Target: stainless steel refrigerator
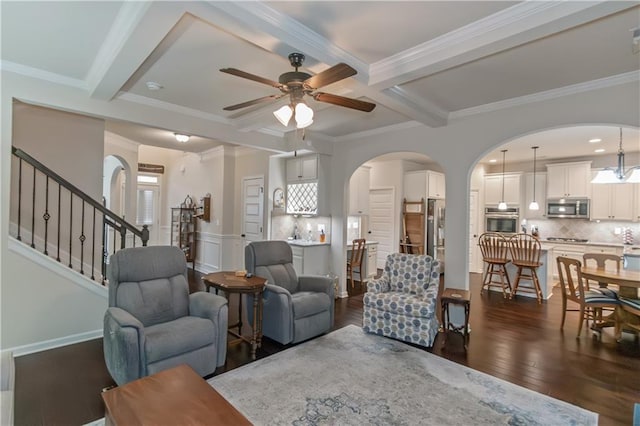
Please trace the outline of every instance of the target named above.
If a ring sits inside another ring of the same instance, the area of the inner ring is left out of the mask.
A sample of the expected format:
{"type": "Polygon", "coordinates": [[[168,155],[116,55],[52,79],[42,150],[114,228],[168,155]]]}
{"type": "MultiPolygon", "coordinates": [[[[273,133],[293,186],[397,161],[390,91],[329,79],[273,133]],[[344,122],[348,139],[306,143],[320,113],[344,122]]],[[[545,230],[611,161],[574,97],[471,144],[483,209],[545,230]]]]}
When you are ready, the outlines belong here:
{"type": "Polygon", "coordinates": [[[426,240],[427,254],[441,261],[441,273],[444,273],[444,261],[445,239],[445,200],[428,199],[427,203],[426,234],[426,240]]]}

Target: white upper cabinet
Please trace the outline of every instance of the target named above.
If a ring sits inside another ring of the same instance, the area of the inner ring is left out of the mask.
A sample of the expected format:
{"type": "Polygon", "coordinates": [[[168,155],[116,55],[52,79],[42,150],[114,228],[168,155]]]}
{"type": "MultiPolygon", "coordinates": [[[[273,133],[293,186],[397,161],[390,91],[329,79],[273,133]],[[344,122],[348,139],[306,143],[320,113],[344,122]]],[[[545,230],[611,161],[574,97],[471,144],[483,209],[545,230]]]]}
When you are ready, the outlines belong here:
{"type": "Polygon", "coordinates": [[[443,173],[432,171],[427,171],[428,192],[428,198],[437,199],[445,199],[445,177],[443,173]]]}
{"type": "Polygon", "coordinates": [[[593,220],[619,220],[630,221],[634,219],[634,185],[626,183],[619,183],[615,184],[592,184],[591,210],[590,217],[593,220]]]}
{"type": "Polygon", "coordinates": [[[406,172],[404,176],[404,197],[409,201],[419,201],[422,199],[445,199],[445,178],[443,173],[427,170],[421,170],[419,171],[414,171],[406,172]]]}
{"type": "Polygon", "coordinates": [[[520,200],[522,192],[521,184],[522,182],[520,173],[509,173],[504,175],[504,200],[502,200],[502,195],[503,175],[501,174],[491,174],[485,175],[485,205],[496,205],[503,201],[512,206],[520,206],[520,200]]]}
{"type": "Polygon", "coordinates": [[[302,156],[290,158],[286,160],[286,176],[288,182],[292,182],[314,180],[318,178],[318,159],[317,155],[308,155],[306,156],[302,156]]]}
{"type": "Polygon", "coordinates": [[[566,197],[579,198],[589,198],[589,194],[591,175],[591,162],[578,162],[572,163],[547,164],[547,198],[562,198],[566,197]]]}
{"type": "Polygon", "coordinates": [[[539,210],[530,210],[529,207],[534,198],[533,193],[534,188],[533,181],[533,173],[525,173],[525,198],[523,204],[523,210],[521,213],[521,217],[529,219],[541,219],[546,217],[546,193],[547,195],[546,184],[547,177],[546,173],[537,172],[535,176],[535,199],[539,206],[539,210]]]}
{"type": "Polygon", "coordinates": [[[353,174],[350,180],[349,203],[349,215],[364,215],[369,213],[369,201],[370,179],[370,169],[367,167],[359,167],[353,174]]]}

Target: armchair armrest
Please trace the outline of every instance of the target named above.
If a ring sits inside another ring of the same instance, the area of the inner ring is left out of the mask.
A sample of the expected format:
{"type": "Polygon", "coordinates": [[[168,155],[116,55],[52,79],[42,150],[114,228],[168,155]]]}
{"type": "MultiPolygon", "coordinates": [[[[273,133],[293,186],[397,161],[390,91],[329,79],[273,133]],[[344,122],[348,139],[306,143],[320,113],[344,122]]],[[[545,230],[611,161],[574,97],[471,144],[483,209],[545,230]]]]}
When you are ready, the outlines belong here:
{"type": "Polygon", "coordinates": [[[123,309],[115,307],[109,307],[105,313],[104,320],[104,334],[103,338],[105,361],[108,369],[115,382],[120,385],[146,375],[145,333],[143,324],[131,314],[123,309]]]}
{"type": "Polygon", "coordinates": [[[298,276],[299,288],[300,291],[321,292],[328,294],[332,300],[334,297],[334,290],[333,283],[332,279],[327,277],[321,276],[298,276]]]}
{"type": "MultiPolygon", "coordinates": [[[[270,336],[273,339],[284,344],[291,342],[293,338],[293,318],[291,293],[283,287],[271,284],[266,284],[263,294],[263,333],[270,336]]],[[[248,309],[248,316],[250,321],[252,321],[252,311],[248,309]]]]}
{"type": "Polygon", "coordinates": [[[190,315],[202,318],[209,319],[212,323],[216,335],[217,367],[222,365],[226,362],[227,342],[228,316],[228,301],[223,297],[207,292],[199,291],[189,295],[189,309],[190,315]]]}
{"type": "Polygon", "coordinates": [[[384,275],[377,279],[372,280],[367,283],[367,292],[376,293],[382,293],[390,291],[390,283],[388,277],[384,275]]]}

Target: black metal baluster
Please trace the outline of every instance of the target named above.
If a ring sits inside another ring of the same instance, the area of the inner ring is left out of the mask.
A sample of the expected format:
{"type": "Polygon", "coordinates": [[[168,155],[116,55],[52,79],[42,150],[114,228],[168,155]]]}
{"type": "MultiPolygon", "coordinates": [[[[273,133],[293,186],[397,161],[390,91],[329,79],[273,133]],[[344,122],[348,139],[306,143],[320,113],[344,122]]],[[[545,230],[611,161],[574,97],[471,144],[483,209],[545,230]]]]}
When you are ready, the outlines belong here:
{"type": "Polygon", "coordinates": [[[21,192],[22,186],[22,158],[20,158],[19,161],[19,165],[18,188],[18,204],[17,233],[17,240],[21,241],[21,200],[22,190],[21,192]]]}
{"type": "Polygon", "coordinates": [[[116,240],[117,238],[116,229],[114,226],[113,231],[113,250],[112,254],[115,254],[116,250],[116,240]]]}
{"type": "Polygon", "coordinates": [[[31,247],[35,249],[35,211],[36,189],[36,169],[37,168],[33,167],[33,176],[32,199],[32,209],[31,232],[32,236],[31,247]]]}
{"type": "Polygon", "coordinates": [[[84,232],[85,214],[85,204],[86,204],[83,200],[82,204],[81,227],[81,234],[79,238],[81,244],[80,263],[80,273],[84,275],[84,243],[86,239],[84,232]]]}
{"type": "Polygon", "coordinates": [[[106,218],[103,213],[102,239],[102,260],[101,265],[102,283],[104,286],[105,282],[106,272],[106,267],[108,255],[107,238],[108,240],[108,229],[107,225],[106,218]]]}
{"type": "Polygon", "coordinates": [[[95,249],[96,243],[95,239],[96,225],[95,226],[96,220],[96,209],[94,205],[93,209],[92,228],[92,246],[91,267],[91,280],[95,280],[94,270],[95,264],[95,249]]]}
{"type": "Polygon", "coordinates": [[[125,226],[121,226],[120,228],[121,238],[121,247],[119,248],[124,249],[126,246],[126,228],[125,226]]]}
{"type": "Polygon", "coordinates": [[[70,192],[70,218],[69,225],[70,223],[69,236],[69,267],[72,268],[72,237],[73,231],[72,233],[73,225],[72,227],[73,209],[73,194],[74,193],[70,192]]]}
{"type": "Polygon", "coordinates": [[[61,185],[59,182],[58,187],[58,195],[57,228],[57,255],[56,259],[59,263],[61,261],[60,256],[60,249],[61,223],[61,185]]]}
{"type": "Polygon", "coordinates": [[[44,245],[44,254],[48,256],[48,222],[50,218],[50,215],[48,211],[49,193],[49,176],[46,176],[46,183],[45,206],[45,212],[43,218],[45,221],[44,245]]]}

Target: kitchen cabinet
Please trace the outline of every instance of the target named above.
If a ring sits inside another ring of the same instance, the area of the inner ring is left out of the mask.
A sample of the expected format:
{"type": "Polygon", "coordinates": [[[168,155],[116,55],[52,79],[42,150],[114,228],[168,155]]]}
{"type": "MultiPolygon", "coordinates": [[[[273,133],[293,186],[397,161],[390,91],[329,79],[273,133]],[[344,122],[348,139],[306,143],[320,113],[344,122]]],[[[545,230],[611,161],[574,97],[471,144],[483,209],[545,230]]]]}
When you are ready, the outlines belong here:
{"type": "Polygon", "coordinates": [[[318,178],[318,159],[317,155],[308,155],[304,156],[297,156],[286,160],[286,174],[287,182],[296,182],[314,180],[318,178]]]}
{"type": "Polygon", "coordinates": [[[504,175],[504,200],[502,200],[502,195],[503,175],[501,174],[489,174],[485,175],[484,183],[485,185],[485,205],[496,205],[503,201],[504,201],[510,206],[515,207],[519,207],[521,203],[521,195],[523,191],[521,186],[522,180],[522,173],[509,173],[504,175]]]}
{"type": "Polygon", "coordinates": [[[591,205],[590,220],[618,220],[629,221],[633,220],[634,200],[634,189],[633,184],[623,183],[616,183],[614,184],[592,184],[591,190],[592,194],[591,199],[591,205]]]}
{"type": "Polygon", "coordinates": [[[556,258],[560,256],[575,259],[583,263],[583,255],[585,251],[585,245],[558,244],[553,246],[551,259],[553,264],[552,266],[554,279],[558,279],[558,274],[557,263],[556,258]]]}
{"type": "Polygon", "coordinates": [[[445,183],[444,174],[429,170],[420,170],[418,171],[412,171],[404,173],[404,197],[409,201],[419,201],[422,199],[445,199],[445,183]]]}
{"type": "Polygon", "coordinates": [[[563,198],[567,197],[576,198],[586,198],[590,197],[591,162],[578,162],[574,163],[569,163],[547,164],[547,198],[563,198]]]}
{"type": "Polygon", "coordinates": [[[640,183],[635,183],[633,184],[632,184],[634,188],[634,199],[633,203],[634,209],[632,216],[634,221],[639,222],[640,222],[640,183]]]}
{"type": "Polygon", "coordinates": [[[294,269],[297,275],[325,275],[329,273],[329,244],[321,244],[297,245],[293,243],[291,245],[294,269]]]}
{"type": "Polygon", "coordinates": [[[349,215],[364,215],[369,214],[369,200],[370,178],[370,168],[366,167],[359,167],[353,174],[350,180],[349,193],[349,215]]]}
{"type": "Polygon", "coordinates": [[[525,173],[525,197],[521,217],[528,219],[542,219],[546,217],[546,187],[547,177],[546,173],[536,172],[535,179],[535,199],[539,205],[539,210],[529,210],[529,204],[534,200],[533,187],[533,180],[534,178],[533,173],[525,173]]]}
{"type": "Polygon", "coordinates": [[[443,173],[432,171],[427,171],[428,192],[428,198],[435,199],[445,199],[445,177],[443,173]]]}

